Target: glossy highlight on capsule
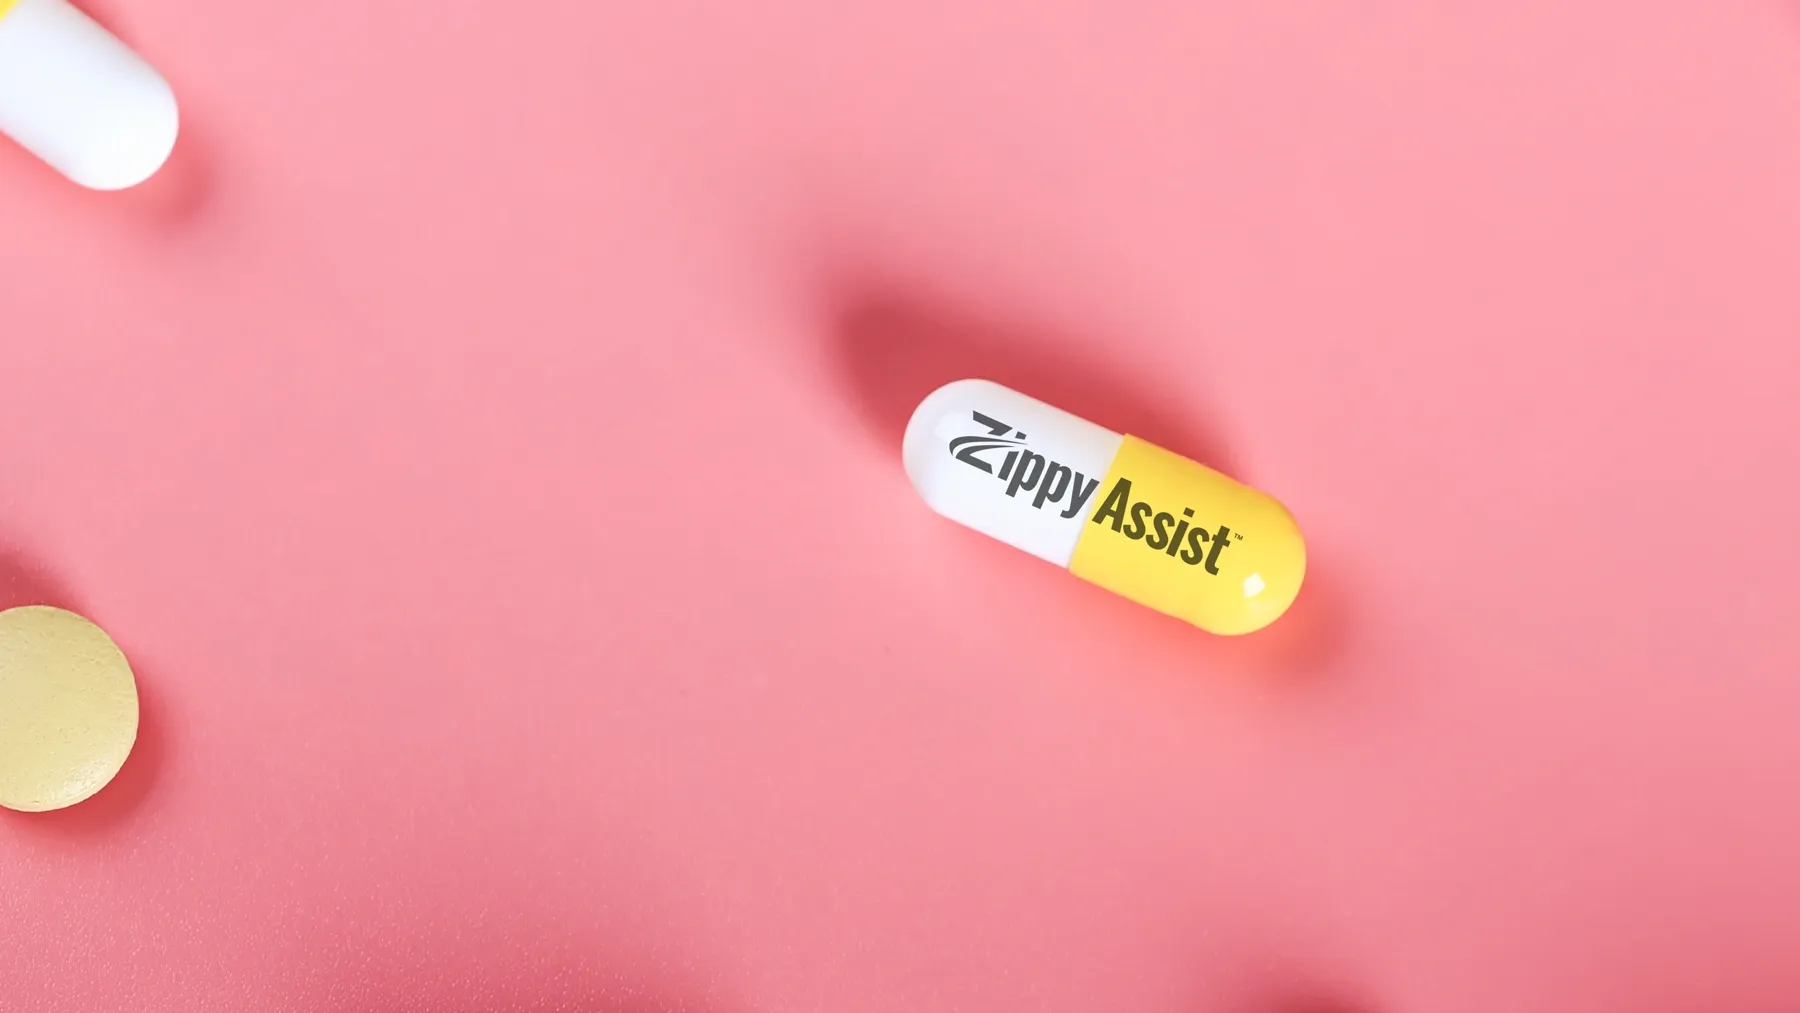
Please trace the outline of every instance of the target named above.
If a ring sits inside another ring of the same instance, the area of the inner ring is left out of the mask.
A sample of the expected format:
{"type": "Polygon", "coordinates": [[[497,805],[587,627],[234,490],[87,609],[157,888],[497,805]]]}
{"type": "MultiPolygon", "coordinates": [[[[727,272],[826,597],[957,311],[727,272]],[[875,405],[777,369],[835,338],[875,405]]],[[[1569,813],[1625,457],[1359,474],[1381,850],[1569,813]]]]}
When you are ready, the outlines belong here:
{"type": "Polygon", "coordinates": [[[67,0],[0,0],[0,130],[74,183],[96,190],[121,190],[144,182],[160,169],[172,153],[179,130],[178,106],[168,83],[145,60],[67,0]]]}
{"type": "Polygon", "coordinates": [[[1305,542],[1293,517],[1277,500],[1201,464],[1130,435],[1118,433],[988,380],[969,379],[952,382],[927,396],[910,419],[903,441],[904,466],[914,487],[932,510],[1144,605],[1219,635],[1240,635],[1262,629],[1283,615],[1298,595],[1305,573],[1305,542]]]}

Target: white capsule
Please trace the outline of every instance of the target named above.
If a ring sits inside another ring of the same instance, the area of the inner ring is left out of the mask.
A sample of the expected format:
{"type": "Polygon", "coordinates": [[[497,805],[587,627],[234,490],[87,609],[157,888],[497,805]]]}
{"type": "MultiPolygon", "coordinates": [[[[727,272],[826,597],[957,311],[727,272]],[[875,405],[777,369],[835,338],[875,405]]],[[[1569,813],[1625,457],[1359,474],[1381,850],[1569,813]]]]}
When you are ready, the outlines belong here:
{"type": "Polygon", "coordinates": [[[951,383],[930,394],[915,411],[904,436],[903,459],[908,478],[935,512],[1063,568],[1068,566],[1084,527],[1094,491],[1118,453],[1124,436],[989,380],[971,379],[951,383]],[[1056,501],[1046,501],[1053,489],[1056,501]]]}
{"type": "Polygon", "coordinates": [[[0,0],[0,130],[75,183],[97,190],[122,190],[147,180],[166,162],[176,141],[179,119],[176,100],[168,84],[153,67],[109,32],[65,0],[0,0]]]}

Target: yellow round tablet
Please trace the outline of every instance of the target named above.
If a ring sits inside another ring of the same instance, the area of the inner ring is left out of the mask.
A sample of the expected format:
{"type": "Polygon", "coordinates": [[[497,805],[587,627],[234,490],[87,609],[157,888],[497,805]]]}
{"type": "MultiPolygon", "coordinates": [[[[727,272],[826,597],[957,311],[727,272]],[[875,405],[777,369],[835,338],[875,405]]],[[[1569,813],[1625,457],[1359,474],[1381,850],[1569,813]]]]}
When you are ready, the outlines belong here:
{"type": "Polygon", "coordinates": [[[139,705],[134,676],[125,656],[105,632],[82,616],[49,606],[26,606],[0,612],[0,807],[30,812],[61,809],[88,799],[109,783],[120,770],[135,743],[139,721],[139,705]]]}

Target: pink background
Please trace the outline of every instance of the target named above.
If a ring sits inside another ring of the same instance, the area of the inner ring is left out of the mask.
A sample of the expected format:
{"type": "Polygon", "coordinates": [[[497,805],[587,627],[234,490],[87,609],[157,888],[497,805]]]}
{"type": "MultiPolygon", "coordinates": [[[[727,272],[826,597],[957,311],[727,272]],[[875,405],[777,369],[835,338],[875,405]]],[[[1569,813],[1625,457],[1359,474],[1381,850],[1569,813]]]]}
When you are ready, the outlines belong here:
{"type": "Polygon", "coordinates": [[[1800,9],[1781,1],[674,0],[312,4],[107,0],[97,13],[162,66],[184,99],[188,134],[165,176],[122,196],[79,192],[9,145],[0,152],[0,525],[5,603],[52,599],[101,621],[138,664],[146,716],[140,748],[117,783],[77,811],[0,818],[0,1006],[33,1011],[1130,1011],[1330,1013],[1790,1011],[1800,1005],[1800,632],[1795,620],[1800,264],[1800,9]],[[1296,610],[1263,636],[1225,643],[1160,618],[928,514],[898,467],[898,426],[933,382],[982,373],[1220,465],[1284,498],[1310,533],[1314,569],[1296,610]]]}

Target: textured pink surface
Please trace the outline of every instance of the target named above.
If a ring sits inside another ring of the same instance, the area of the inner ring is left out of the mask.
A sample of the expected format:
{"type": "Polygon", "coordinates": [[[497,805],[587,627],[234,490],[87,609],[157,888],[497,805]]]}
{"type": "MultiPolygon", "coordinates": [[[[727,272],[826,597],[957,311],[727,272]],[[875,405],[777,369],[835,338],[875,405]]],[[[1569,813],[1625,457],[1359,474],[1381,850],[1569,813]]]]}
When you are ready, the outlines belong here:
{"type": "Polygon", "coordinates": [[[36,1011],[1131,1011],[1329,1013],[1790,1011],[1800,1004],[1800,635],[1795,625],[1800,289],[1800,13],[1784,2],[1232,2],[697,0],[317,5],[111,0],[99,12],[164,68],[184,98],[189,134],[165,177],[124,196],[77,192],[13,149],[0,151],[0,526],[6,598],[72,604],[110,629],[139,664],[148,723],[122,780],[76,812],[0,819],[0,1007],[36,1011]],[[898,468],[897,427],[932,381],[980,371],[1228,467],[1288,501],[1313,537],[1314,581],[1283,625],[1245,642],[1212,641],[931,516],[898,468]]]}

